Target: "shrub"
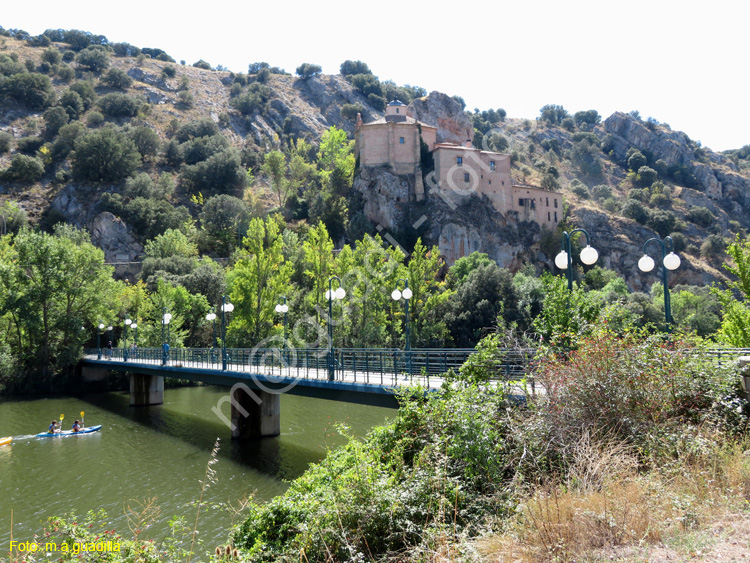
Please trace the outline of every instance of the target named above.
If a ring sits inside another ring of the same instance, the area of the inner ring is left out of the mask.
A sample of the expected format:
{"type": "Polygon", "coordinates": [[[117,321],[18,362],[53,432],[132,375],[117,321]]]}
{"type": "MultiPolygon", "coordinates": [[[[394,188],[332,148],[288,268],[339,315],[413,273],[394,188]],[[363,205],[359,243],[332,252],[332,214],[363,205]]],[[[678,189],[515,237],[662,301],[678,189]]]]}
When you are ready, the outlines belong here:
{"type": "Polygon", "coordinates": [[[212,69],[211,65],[207,62],[201,59],[191,65],[194,67],[206,70],[212,70],[212,69]]]}
{"type": "Polygon", "coordinates": [[[638,150],[634,150],[628,158],[627,162],[629,170],[636,172],[643,166],[647,165],[647,160],[645,156],[638,150]]]}
{"type": "Polygon", "coordinates": [[[110,127],[107,127],[87,134],[76,141],[75,152],[75,158],[73,164],[73,174],[77,179],[99,182],[114,182],[125,178],[131,175],[141,163],[141,158],[135,145],[125,134],[110,127]]]}
{"type": "Polygon", "coordinates": [[[56,75],[59,80],[63,82],[69,82],[75,78],[75,72],[70,66],[66,65],[60,65],[57,70],[56,75]]]}
{"type": "Polygon", "coordinates": [[[140,106],[140,102],[128,94],[122,93],[110,93],[100,98],[97,102],[97,104],[103,114],[109,117],[132,117],[137,115],[140,106]]]}
{"type": "Polygon", "coordinates": [[[345,60],[340,66],[340,71],[341,75],[347,77],[351,75],[362,74],[372,74],[372,73],[367,64],[361,61],[357,61],[345,60]]]}
{"type": "Polygon", "coordinates": [[[180,90],[177,95],[178,100],[178,104],[182,107],[186,109],[192,108],[195,100],[193,94],[188,90],[180,90]]]}
{"type": "Polygon", "coordinates": [[[17,142],[17,149],[20,153],[25,154],[30,156],[34,156],[38,150],[42,147],[44,143],[44,139],[40,137],[36,136],[30,136],[21,138],[17,142]]]}
{"type": "Polygon", "coordinates": [[[84,102],[80,95],[76,92],[69,89],[64,92],[60,97],[59,104],[67,113],[69,120],[77,119],[84,110],[84,102]]]}
{"type": "Polygon", "coordinates": [[[662,237],[664,237],[674,230],[676,222],[676,216],[671,211],[655,210],[650,215],[648,221],[647,219],[646,225],[654,230],[662,237]]]}
{"type": "Polygon", "coordinates": [[[570,182],[569,187],[573,193],[583,199],[587,199],[590,196],[588,187],[579,180],[578,179],[574,179],[570,182]]]}
{"type": "Polygon", "coordinates": [[[610,186],[601,184],[600,185],[596,185],[591,188],[591,194],[594,199],[599,201],[608,199],[612,197],[612,191],[610,186]]]}
{"type": "Polygon", "coordinates": [[[319,75],[322,71],[321,66],[313,64],[307,63],[302,63],[296,70],[296,74],[304,79],[308,79],[315,76],[319,75]]]}
{"type": "Polygon", "coordinates": [[[46,62],[52,65],[58,64],[62,62],[62,54],[57,48],[51,47],[42,51],[41,59],[46,62]]]}
{"type": "Polygon", "coordinates": [[[127,133],[129,138],[133,141],[138,151],[144,159],[157,155],[160,149],[161,143],[159,136],[151,127],[145,126],[140,126],[129,129],[127,133]]]}
{"type": "Polygon", "coordinates": [[[244,169],[241,165],[239,153],[236,149],[227,149],[210,157],[206,160],[193,165],[184,165],[180,173],[180,182],[185,191],[194,194],[201,192],[205,194],[226,193],[230,194],[237,193],[245,186],[246,177],[244,169]]]}
{"type": "Polygon", "coordinates": [[[0,155],[10,151],[13,136],[9,133],[5,131],[0,131],[0,155]]]}
{"type": "Polygon", "coordinates": [[[97,96],[94,85],[91,81],[77,81],[69,87],[69,90],[75,92],[80,96],[84,106],[84,111],[90,109],[94,102],[97,96]]]}
{"type": "Polygon", "coordinates": [[[162,69],[161,73],[163,78],[174,78],[176,75],[176,70],[174,66],[170,65],[165,65],[162,69]]]}
{"type": "Polygon", "coordinates": [[[726,244],[723,238],[719,235],[715,234],[711,234],[704,241],[700,248],[700,254],[703,258],[710,259],[715,259],[723,256],[726,248],[726,244]]]}
{"type": "Polygon", "coordinates": [[[180,229],[190,222],[190,214],[185,206],[174,207],[167,201],[137,197],[126,205],[123,211],[125,217],[145,239],[153,238],[169,229],[180,229]]]}
{"type": "Polygon", "coordinates": [[[65,158],[74,149],[76,139],[84,135],[86,131],[84,126],[80,122],[76,121],[61,127],[55,140],[52,146],[52,152],[53,158],[59,160],[65,158]]]}
{"type": "Polygon", "coordinates": [[[96,73],[100,73],[107,69],[110,63],[109,54],[104,47],[96,45],[92,45],[81,51],[80,51],[76,57],[76,62],[83,68],[96,73]]]}
{"type": "Polygon", "coordinates": [[[25,183],[32,183],[37,181],[44,175],[44,165],[40,159],[22,154],[15,154],[12,159],[10,166],[5,173],[5,178],[12,182],[25,183]]]}
{"type": "Polygon", "coordinates": [[[126,179],[123,194],[132,199],[139,197],[146,198],[152,198],[155,188],[155,184],[151,178],[147,173],[143,172],[126,179]]]}
{"type": "Polygon", "coordinates": [[[641,166],[637,172],[638,176],[638,180],[641,186],[646,187],[650,187],[657,180],[658,176],[656,170],[647,166],[641,166]]]}
{"type": "Polygon", "coordinates": [[[355,119],[357,115],[363,111],[363,107],[359,104],[347,104],[342,104],[341,110],[341,114],[342,118],[351,119],[355,119]]]}
{"type": "Polygon", "coordinates": [[[91,111],[86,117],[86,122],[88,126],[92,128],[96,128],[100,126],[104,123],[105,119],[102,113],[97,111],[91,111]]]}
{"type": "Polygon", "coordinates": [[[38,73],[19,73],[8,77],[3,83],[3,89],[7,95],[30,109],[44,109],[53,103],[54,99],[54,92],[49,77],[38,73]]]}
{"type": "Polygon", "coordinates": [[[688,243],[688,239],[683,233],[677,232],[673,232],[668,235],[672,238],[673,244],[673,249],[675,253],[679,253],[683,251],[687,248],[688,243]]]}
{"type": "Polygon", "coordinates": [[[102,83],[112,88],[123,89],[129,88],[133,82],[132,78],[124,71],[118,68],[110,68],[107,72],[101,79],[102,83]]]}
{"type": "Polygon", "coordinates": [[[48,138],[52,138],[56,136],[60,128],[68,123],[69,119],[68,114],[64,108],[58,106],[56,107],[48,108],[44,113],[43,117],[45,122],[45,134],[48,138]]]}
{"type": "Polygon", "coordinates": [[[628,199],[623,206],[621,212],[624,217],[632,219],[641,224],[646,224],[649,219],[649,213],[640,202],[632,199],[628,199]]]}
{"type": "Polygon", "coordinates": [[[702,227],[706,228],[712,225],[717,220],[711,211],[705,207],[699,206],[690,208],[686,215],[686,219],[691,222],[702,227]]]}
{"type": "Polygon", "coordinates": [[[568,131],[571,132],[575,131],[575,124],[574,119],[570,117],[565,117],[561,122],[561,126],[568,131]]]}

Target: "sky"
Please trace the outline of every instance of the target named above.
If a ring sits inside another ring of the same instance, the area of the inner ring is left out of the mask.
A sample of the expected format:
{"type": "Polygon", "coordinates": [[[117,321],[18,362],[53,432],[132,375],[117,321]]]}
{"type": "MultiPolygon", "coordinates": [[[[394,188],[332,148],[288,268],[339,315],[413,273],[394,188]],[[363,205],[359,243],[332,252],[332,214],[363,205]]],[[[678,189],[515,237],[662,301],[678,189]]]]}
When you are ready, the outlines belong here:
{"type": "Polygon", "coordinates": [[[545,104],[562,105],[568,112],[595,109],[605,118],[616,111],[638,111],[643,118],[653,117],[717,152],[750,144],[750,111],[746,108],[750,83],[748,67],[750,3],[741,1],[641,0],[620,1],[478,0],[463,3],[398,1],[384,3],[331,0],[315,2],[252,0],[244,2],[217,0],[204,4],[137,0],[106,2],[87,0],[2,0],[0,26],[37,35],[50,28],[78,29],[104,35],[112,42],[127,42],[140,47],[161,48],[176,60],[192,64],[200,59],[243,73],[251,62],[264,61],[292,72],[303,62],[318,64],[326,74],[336,74],[343,60],[363,60],[379,78],[463,97],[469,110],[505,108],[508,117],[536,119],[545,104]]]}

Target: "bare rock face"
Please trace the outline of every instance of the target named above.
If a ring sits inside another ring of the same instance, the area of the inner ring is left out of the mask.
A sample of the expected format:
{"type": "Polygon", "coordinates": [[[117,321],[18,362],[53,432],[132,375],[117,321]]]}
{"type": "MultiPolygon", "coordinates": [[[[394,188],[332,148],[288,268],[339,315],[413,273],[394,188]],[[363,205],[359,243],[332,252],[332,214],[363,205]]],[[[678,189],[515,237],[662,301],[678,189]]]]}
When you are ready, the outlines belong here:
{"type": "Polygon", "coordinates": [[[408,203],[410,199],[410,194],[414,194],[415,175],[395,175],[384,168],[366,168],[361,170],[359,174],[354,180],[353,189],[361,193],[365,202],[363,211],[368,219],[377,226],[382,226],[390,231],[402,229],[408,222],[408,203]]]}
{"type": "Polygon", "coordinates": [[[460,104],[447,95],[433,90],[427,97],[414,99],[407,109],[407,115],[429,125],[437,127],[437,142],[444,142],[464,145],[467,140],[472,140],[474,135],[473,125],[462,109],[460,104]]]}
{"type": "Polygon", "coordinates": [[[124,264],[134,262],[141,258],[143,253],[143,247],[134,239],[127,224],[121,219],[109,212],[102,212],[93,219],[91,226],[92,243],[102,249],[105,254],[105,261],[109,263],[121,263],[122,267],[118,267],[117,273],[123,277],[135,276],[140,270],[140,264],[124,264]]]}
{"type": "Polygon", "coordinates": [[[615,158],[624,160],[628,149],[634,147],[645,153],[651,153],[655,160],[662,159],[670,166],[683,166],[691,172],[704,193],[713,199],[718,200],[727,196],[729,191],[734,193],[732,199],[736,199],[740,193],[750,193],[750,180],[726,171],[732,167],[727,159],[710,151],[703,151],[710,163],[701,162],[689,138],[682,132],[666,130],[660,127],[649,128],[641,121],[627,114],[616,112],[604,121],[604,131],[610,135],[615,158]]]}

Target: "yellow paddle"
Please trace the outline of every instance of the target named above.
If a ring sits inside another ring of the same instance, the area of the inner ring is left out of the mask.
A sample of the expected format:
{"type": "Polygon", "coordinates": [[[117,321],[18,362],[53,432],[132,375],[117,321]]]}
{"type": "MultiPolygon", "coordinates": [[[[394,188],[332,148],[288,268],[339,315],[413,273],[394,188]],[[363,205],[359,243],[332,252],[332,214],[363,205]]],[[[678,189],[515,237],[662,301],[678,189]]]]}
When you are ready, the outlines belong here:
{"type": "Polygon", "coordinates": [[[81,411],[81,428],[85,427],[84,426],[84,411],[81,411]]]}
{"type": "Polygon", "coordinates": [[[60,432],[62,432],[62,422],[64,418],[64,414],[61,414],[60,417],[60,432]]]}

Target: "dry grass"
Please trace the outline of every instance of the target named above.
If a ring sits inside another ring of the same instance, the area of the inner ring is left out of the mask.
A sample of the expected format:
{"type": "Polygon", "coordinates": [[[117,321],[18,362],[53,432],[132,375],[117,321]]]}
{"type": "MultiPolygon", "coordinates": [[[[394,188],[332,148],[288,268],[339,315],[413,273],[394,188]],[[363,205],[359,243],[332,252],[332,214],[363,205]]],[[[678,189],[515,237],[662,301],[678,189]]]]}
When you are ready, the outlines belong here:
{"type": "Polygon", "coordinates": [[[750,452],[746,451],[747,444],[736,443],[720,446],[666,471],[655,471],[642,475],[636,475],[632,455],[624,448],[611,444],[597,444],[585,436],[576,448],[576,461],[565,483],[548,485],[533,492],[519,508],[515,519],[504,534],[487,537],[477,542],[476,547],[483,561],[521,562],[624,561],[741,561],[740,554],[747,554],[748,536],[742,534],[750,530],[750,452]]]}

